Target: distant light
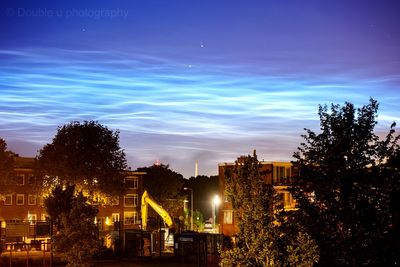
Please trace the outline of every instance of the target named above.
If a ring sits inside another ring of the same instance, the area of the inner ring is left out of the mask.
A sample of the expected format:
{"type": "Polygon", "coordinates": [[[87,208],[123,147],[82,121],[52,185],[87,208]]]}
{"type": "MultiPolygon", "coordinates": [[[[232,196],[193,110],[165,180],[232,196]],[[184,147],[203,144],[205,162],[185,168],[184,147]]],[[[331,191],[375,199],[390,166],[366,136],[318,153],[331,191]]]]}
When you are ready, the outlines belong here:
{"type": "Polygon", "coordinates": [[[213,199],[213,201],[214,205],[218,206],[220,203],[221,202],[219,196],[217,195],[215,195],[213,199]]]}

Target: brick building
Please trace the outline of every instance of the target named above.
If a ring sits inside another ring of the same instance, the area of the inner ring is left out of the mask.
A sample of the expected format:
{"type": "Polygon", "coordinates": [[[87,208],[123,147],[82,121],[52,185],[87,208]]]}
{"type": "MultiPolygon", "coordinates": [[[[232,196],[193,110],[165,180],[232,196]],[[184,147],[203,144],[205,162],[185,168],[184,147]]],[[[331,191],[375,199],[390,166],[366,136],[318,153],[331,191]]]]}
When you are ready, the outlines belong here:
{"type": "MultiPolygon", "coordinates": [[[[48,221],[49,219],[43,204],[43,197],[39,194],[41,185],[37,183],[34,173],[34,158],[22,157],[14,157],[14,183],[6,186],[0,195],[0,240],[11,241],[23,241],[28,242],[33,238],[38,238],[34,225],[38,221],[48,221]],[[19,231],[14,230],[19,228],[19,231]]],[[[140,230],[140,203],[142,191],[142,181],[144,172],[133,172],[129,171],[125,181],[126,190],[126,194],[112,199],[98,199],[91,204],[99,209],[96,219],[96,223],[98,224],[100,236],[104,237],[106,241],[111,238],[111,233],[119,232],[127,230],[140,230]]]]}
{"type": "MultiPolygon", "coordinates": [[[[286,211],[295,209],[295,201],[288,190],[288,186],[289,186],[296,170],[290,162],[270,162],[260,161],[260,172],[263,178],[268,184],[272,184],[277,192],[281,202],[286,211]]],[[[219,225],[219,232],[227,236],[233,236],[239,231],[236,220],[232,204],[225,195],[225,176],[226,170],[233,170],[235,163],[222,163],[218,165],[219,177],[219,194],[221,202],[218,208],[218,216],[217,220],[219,225]]]]}

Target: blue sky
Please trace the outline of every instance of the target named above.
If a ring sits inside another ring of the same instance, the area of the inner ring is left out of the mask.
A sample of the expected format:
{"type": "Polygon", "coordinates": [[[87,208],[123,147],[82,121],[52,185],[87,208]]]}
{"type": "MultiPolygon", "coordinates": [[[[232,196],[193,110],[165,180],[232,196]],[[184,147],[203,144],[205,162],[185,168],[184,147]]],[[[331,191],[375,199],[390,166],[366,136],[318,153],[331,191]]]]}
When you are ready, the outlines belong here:
{"type": "Polygon", "coordinates": [[[21,155],[32,156],[46,143],[51,142],[58,126],[74,120],[95,120],[121,132],[121,145],[126,151],[131,168],[150,165],[158,159],[188,177],[194,174],[194,162],[198,160],[201,174],[216,174],[218,163],[232,160],[257,148],[260,159],[289,161],[301,140],[304,127],[318,129],[317,104],[343,103],[348,100],[359,106],[367,103],[370,96],[380,101],[378,132],[385,132],[392,121],[399,121],[400,77],[400,4],[396,1],[183,1],[96,1],[91,3],[43,1],[38,4],[21,1],[2,1],[0,12],[0,136],[8,142],[10,148],[21,155]]]}

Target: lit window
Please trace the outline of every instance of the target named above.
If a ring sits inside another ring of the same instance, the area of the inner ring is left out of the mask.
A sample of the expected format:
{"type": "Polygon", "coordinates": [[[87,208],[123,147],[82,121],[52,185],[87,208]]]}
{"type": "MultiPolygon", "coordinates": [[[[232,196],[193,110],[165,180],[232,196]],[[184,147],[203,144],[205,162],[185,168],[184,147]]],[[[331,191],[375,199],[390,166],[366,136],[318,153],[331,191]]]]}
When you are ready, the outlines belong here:
{"type": "Polygon", "coordinates": [[[126,178],[125,182],[126,186],[126,188],[133,189],[137,189],[138,187],[138,178],[136,177],[128,177],[130,178],[126,178]]]}
{"type": "Polygon", "coordinates": [[[29,214],[28,212],[28,222],[29,220],[30,224],[34,224],[37,219],[37,215],[35,214],[29,214]]]}
{"type": "Polygon", "coordinates": [[[275,172],[274,183],[285,183],[286,173],[286,168],[284,167],[275,167],[275,172]]]}
{"type": "Polygon", "coordinates": [[[28,205],[36,205],[36,195],[28,195],[28,205]]]}
{"type": "Polygon", "coordinates": [[[138,205],[138,195],[136,194],[127,194],[124,198],[124,206],[127,207],[137,207],[138,205]]]}
{"type": "Polygon", "coordinates": [[[18,175],[16,175],[15,178],[16,184],[19,185],[24,185],[24,175],[22,174],[18,175]]]}
{"type": "Polygon", "coordinates": [[[44,221],[50,221],[50,218],[48,214],[44,213],[42,213],[41,216],[41,220],[44,221]]]}
{"type": "Polygon", "coordinates": [[[137,212],[135,211],[131,212],[124,212],[124,224],[127,225],[132,225],[136,223],[137,221],[137,212]]]}
{"type": "Polygon", "coordinates": [[[225,210],[223,213],[224,217],[223,222],[225,224],[232,224],[233,222],[233,211],[231,210],[225,210]]]}
{"type": "Polygon", "coordinates": [[[4,205],[12,205],[12,194],[9,194],[5,195],[5,200],[4,205]]]}
{"type": "Polygon", "coordinates": [[[121,221],[120,220],[120,214],[118,213],[112,213],[112,221],[113,223],[121,221]]]}
{"type": "Polygon", "coordinates": [[[17,194],[16,197],[16,205],[24,205],[24,194],[17,194]]]}

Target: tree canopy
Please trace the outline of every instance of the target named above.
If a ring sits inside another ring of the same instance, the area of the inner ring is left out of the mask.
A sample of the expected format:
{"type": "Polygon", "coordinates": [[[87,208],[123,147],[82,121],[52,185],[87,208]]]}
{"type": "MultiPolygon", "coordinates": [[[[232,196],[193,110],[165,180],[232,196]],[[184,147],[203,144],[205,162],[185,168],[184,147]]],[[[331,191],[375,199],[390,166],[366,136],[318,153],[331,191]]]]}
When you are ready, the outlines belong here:
{"type": "Polygon", "coordinates": [[[318,251],[315,242],[295,223],[286,221],[287,213],[283,210],[277,208],[277,194],[273,186],[265,181],[261,175],[260,166],[254,150],[253,156],[245,157],[242,165],[237,160],[235,167],[231,173],[227,168],[226,175],[226,194],[231,201],[235,212],[235,219],[238,223],[239,231],[237,235],[237,246],[231,249],[222,252],[221,257],[223,266],[311,266],[318,261],[318,251]]]}
{"type": "Polygon", "coordinates": [[[94,207],[88,204],[86,199],[81,192],[75,193],[75,186],[68,186],[64,189],[60,186],[56,186],[49,197],[45,199],[45,205],[48,213],[52,220],[56,222],[58,233],[52,237],[55,251],[63,252],[67,261],[67,266],[73,267],[78,266],[82,267],[91,265],[89,263],[93,255],[99,251],[101,247],[98,236],[98,229],[94,221],[98,210],[94,207]]]}
{"type": "Polygon", "coordinates": [[[124,191],[124,178],[127,165],[124,151],[119,147],[119,132],[111,130],[97,122],[91,121],[83,122],[72,122],[59,128],[52,142],[46,145],[41,149],[38,157],[39,169],[43,176],[45,185],[50,185],[55,183],[68,184],[75,184],[82,188],[92,191],[96,190],[111,195],[117,195],[124,191]]]}
{"type": "Polygon", "coordinates": [[[387,161],[395,162],[395,156],[398,151],[398,139],[395,135],[393,124],[389,132],[382,141],[374,131],[379,103],[371,98],[369,104],[357,109],[351,103],[347,103],[343,106],[336,105],[319,107],[319,112],[321,132],[317,133],[309,129],[305,129],[307,134],[302,135],[305,141],[294,155],[300,173],[294,180],[296,184],[292,187],[299,209],[294,215],[296,220],[302,224],[317,242],[321,253],[321,266],[338,266],[387,265],[399,264],[399,241],[389,244],[393,238],[399,240],[398,227],[398,218],[395,222],[396,212],[398,217],[399,170],[395,168],[388,168],[387,161]],[[396,237],[390,236],[397,233],[396,237]]]}
{"type": "Polygon", "coordinates": [[[137,171],[146,172],[146,174],[143,178],[143,186],[157,202],[161,204],[173,217],[179,216],[182,210],[183,205],[177,205],[177,199],[182,200],[181,193],[183,186],[183,182],[184,178],[181,174],[174,171],[169,168],[169,165],[159,164],[161,165],[153,165],[149,167],[142,167],[137,169],[137,171]]]}
{"type": "Polygon", "coordinates": [[[0,139],[0,191],[3,187],[1,185],[4,185],[10,182],[12,178],[12,174],[14,169],[14,159],[15,153],[7,149],[7,145],[5,141],[1,137],[0,139]]]}

